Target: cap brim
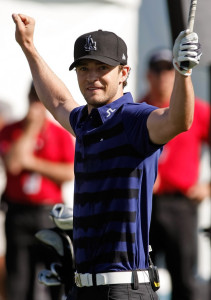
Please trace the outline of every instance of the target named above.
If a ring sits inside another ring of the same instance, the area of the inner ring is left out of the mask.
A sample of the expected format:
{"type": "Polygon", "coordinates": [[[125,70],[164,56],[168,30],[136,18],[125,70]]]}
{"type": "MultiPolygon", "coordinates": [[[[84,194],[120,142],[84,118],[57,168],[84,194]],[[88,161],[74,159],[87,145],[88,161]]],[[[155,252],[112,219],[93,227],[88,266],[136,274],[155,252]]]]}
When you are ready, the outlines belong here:
{"type": "Polygon", "coordinates": [[[120,62],[103,56],[85,55],[87,56],[80,57],[80,58],[76,60],[70,65],[69,70],[71,70],[75,67],[77,66],[80,61],[85,59],[96,60],[109,65],[111,66],[115,66],[120,65],[120,62]]]}

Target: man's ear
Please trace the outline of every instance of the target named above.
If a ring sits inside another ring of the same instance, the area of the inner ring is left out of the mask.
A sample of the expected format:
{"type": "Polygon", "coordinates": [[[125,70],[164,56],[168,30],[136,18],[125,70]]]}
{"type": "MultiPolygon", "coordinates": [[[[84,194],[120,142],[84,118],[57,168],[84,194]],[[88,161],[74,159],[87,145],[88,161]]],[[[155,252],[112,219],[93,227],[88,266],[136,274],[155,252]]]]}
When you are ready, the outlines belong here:
{"type": "Polygon", "coordinates": [[[130,71],[130,67],[128,65],[124,65],[126,66],[123,66],[122,71],[124,73],[122,73],[124,77],[125,75],[127,79],[128,76],[130,71]]]}
{"type": "Polygon", "coordinates": [[[126,79],[127,81],[128,75],[129,77],[130,67],[128,65],[124,65],[123,67],[122,65],[121,72],[120,70],[122,77],[122,84],[126,79]]]}

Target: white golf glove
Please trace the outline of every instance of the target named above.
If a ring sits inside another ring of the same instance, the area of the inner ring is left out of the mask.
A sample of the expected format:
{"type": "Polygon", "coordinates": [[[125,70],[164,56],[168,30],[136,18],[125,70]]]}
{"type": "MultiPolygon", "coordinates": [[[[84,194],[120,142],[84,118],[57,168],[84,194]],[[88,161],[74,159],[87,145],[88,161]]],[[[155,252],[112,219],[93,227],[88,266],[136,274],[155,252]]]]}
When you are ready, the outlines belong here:
{"type": "Polygon", "coordinates": [[[186,76],[190,76],[192,73],[192,68],[199,64],[200,59],[202,54],[200,42],[199,44],[198,39],[198,35],[192,31],[191,34],[189,29],[186,30],[181,32],[175,41],[175,43],[173,49],[173,64],[175,69],[180,73],[186,76]]]}

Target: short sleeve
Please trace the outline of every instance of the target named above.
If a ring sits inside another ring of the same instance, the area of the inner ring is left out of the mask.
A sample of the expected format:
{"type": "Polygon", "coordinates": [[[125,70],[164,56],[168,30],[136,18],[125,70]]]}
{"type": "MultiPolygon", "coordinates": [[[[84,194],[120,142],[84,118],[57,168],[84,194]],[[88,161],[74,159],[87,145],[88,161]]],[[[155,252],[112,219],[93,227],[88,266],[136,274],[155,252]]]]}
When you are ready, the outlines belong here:
{"type": "Polygon", "coordinates": [[[75,146],[75,142],[72,136],[68,131],[64,130],[62,130],[60,134],[60,145],[63,152],[63,160],[64,162],[68,162],[72,163],[74,162],[75,146]]]}
{"type": "Polygon", "coordinates": [[[0,155],[2,155],[2,156],[6,154],[10,148],[11,144],[11,140],[10,133],[11,132],[10,127],[12,126],[5,126],[0,132],[0,155]]]}
{"type": "Polygon", "coordinates": [[[122,117],[125,129],[129,143],[142,155],[145,156],[151,155],[154,152],[163,147],[161,146],[163,145],[158,145],[151,142],[148,131],[147,126],[147,119],[151,112],[158,108],[157,107],[143,103],[138,103],[129,105],[123,107],[122,113],[122,117]]]}
{"type": "Polygon", "coordinates": [[[77,107],[75,108],[71,111],[69,119],[70,123],[71,126],[76,136],[77,136],[77,125],[80,119],[81,114],[83,109],[85,106],[79,106],[81,107],[77,107]]]}
{"type": "Polygon", "coordinates": [[[202,141],[207,143],[209,142],[210,134],[211,107],[210,107],[209,103],[202,100],[196,99],[195,108],[194,122],[196,123],[197,131],[199,136],[202,141]]]}

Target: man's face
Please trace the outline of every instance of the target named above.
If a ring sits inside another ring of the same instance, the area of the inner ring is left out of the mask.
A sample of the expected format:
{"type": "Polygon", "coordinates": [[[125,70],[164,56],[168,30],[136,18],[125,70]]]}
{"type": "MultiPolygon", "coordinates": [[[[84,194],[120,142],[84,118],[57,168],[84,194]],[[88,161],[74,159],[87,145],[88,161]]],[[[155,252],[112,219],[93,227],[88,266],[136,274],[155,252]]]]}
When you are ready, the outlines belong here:
{"type": "Polygon", "coordinates": [[[86,59],[88,60],[82,60],[78,66],[76,67],[76,71],[80,90],[88,104],[88,107],[90,110],[95,107],[99,107],[107,104],[112,102],[117,99],[123,95],[123,88],[122,83],[127,77],[129,70],[129,66],[124,66],[122,70],[119,69],[119,66],[114,67],[95,60],[86,59]]]}
{"type": "Polygon", "coordinates": [[[45,120],[46,116],[46,110],[44,106],[41,101],[36,101],[36,100],[31,98],[31,101],[29,101],[29,105],[28,112],[26,117],[28,121],[35,122],[39,121],[41,123],[45,120]]]}
{"type": "Polygon", "coordinates": [[[170,63],[166,62],[160,62],[156,64],[155,64],[154,68],[153,68],[148,71],[148,79],[151,89],[155,91],[158,95],[160,94],[161,96],[172,92],[174,81],[175,75],[175,71],[173,67],[170,63]]]}

